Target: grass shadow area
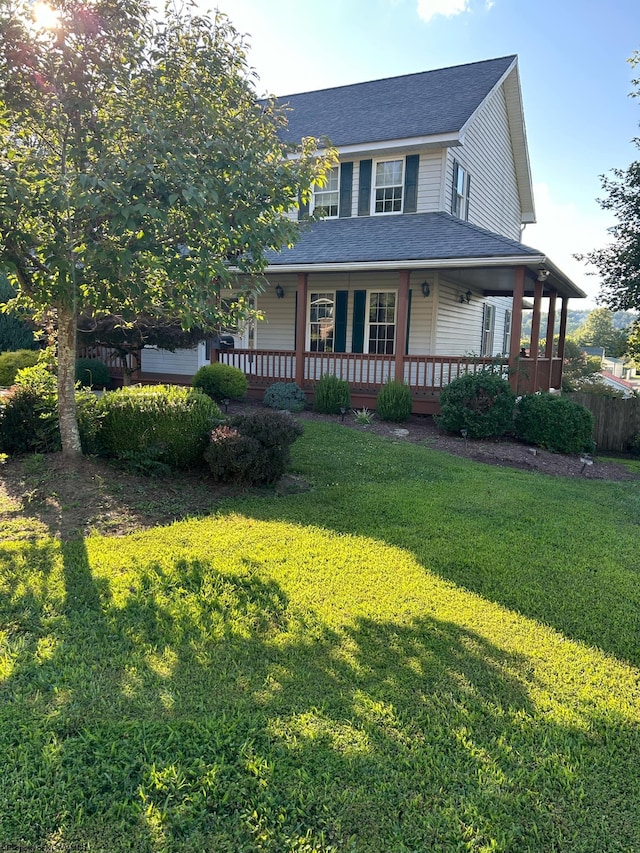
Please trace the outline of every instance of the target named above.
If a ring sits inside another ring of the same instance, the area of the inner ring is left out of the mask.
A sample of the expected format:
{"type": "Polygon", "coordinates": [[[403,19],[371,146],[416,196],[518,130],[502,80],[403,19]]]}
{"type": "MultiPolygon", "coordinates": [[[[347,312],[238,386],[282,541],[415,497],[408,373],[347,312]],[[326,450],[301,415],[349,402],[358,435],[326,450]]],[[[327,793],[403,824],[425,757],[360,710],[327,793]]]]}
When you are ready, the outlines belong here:
{"type": "Polygon", "coordinates": [[[308,558],[308,542],[293,546],[294,526],[240,518],[189,523],[127,539],[75,541],[41,554],[39,566],[3,564],[3,577],[15,577],[0,600],[5,635],[5,667],[0,689],[0,750],[5,770],[0,796],[0,849],[39,851],[302,851],[542,850],[630,850],[640,836],[637,756],[640,736],[629,687],[633,672],[490,604],[482,614],[480,599],[432,577],[429,581],[409,555],[364,538],[349,540],[335,556],[343,581],[316,557],[331,548],[332,536],[313,531],[317,555],[308,558]],[[376,552],[381,558],[367,579],[359,569],[376,552]],[[198,545],[188,558],[185,545],[198,534],[198,545]],[[280,551],[264,550],[267,541],[280,543],[280,551]]]}

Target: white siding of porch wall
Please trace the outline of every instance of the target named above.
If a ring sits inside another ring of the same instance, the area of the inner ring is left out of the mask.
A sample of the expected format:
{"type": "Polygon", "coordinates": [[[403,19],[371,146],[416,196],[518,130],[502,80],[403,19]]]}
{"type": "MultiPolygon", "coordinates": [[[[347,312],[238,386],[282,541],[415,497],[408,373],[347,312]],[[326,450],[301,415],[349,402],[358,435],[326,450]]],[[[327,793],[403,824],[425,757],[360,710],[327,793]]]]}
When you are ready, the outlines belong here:
{"type": "Polygon", "coordinates": [[[484,304],[493,304],[496,308],[493,343],[491,355],[496,356],[502,354],[504,336],[505,312],[512,309],[512,298],[498,297],[482,297],[476,293],[472,294],[470,303],[460,303],[459,296],[467,290],[465,286],[441,279],[439,291],[438,305],[436,355],[479,356],[482,349],[482,329],[484,309],[484,304]]]}
{"type": "Polygon", "coordinates": [[[451,205],[454,159],[469,172],[471,183],[468,221],[474,224],[516,240],[520,240],[521,210],[504,91],[501,86],[482,107],[466,131],[463,145],[448,150],[445,180],[445,212],[451,212],[451,205]]]}
{"type": "Polygon", "coordinates": [[[265,315],[265,320],[256,323],[255,340],[255,348],[265,350],[294,350],[296,305],[297,276],[290,274],[269,276],[269,285],[264,292],[259,294],[256,301],[258,309],[265,315]],[[284,291],[283,299],[278,299],[274,289],[278,283],[284,291]]]}

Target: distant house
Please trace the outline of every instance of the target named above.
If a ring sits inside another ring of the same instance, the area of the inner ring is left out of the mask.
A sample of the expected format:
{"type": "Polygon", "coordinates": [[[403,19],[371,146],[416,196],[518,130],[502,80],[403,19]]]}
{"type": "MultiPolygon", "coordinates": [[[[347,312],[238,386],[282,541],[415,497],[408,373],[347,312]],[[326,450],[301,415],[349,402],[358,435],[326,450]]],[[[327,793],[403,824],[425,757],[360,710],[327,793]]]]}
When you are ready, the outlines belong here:
{"type": "MultiPolygon", "coordinates": [[[[142,380],[188,381],[198,367],[211,358],[243,368],[255,395],[275,381],[294,381],[310,394],[322,375],[330,372],[349,381],[355,403],[370,404],[381,384],[392,377],[410,384],[416,412],[435,412],[441,387],[463,372],[498,363],[498,369],[512,368],[510,381],[519,391],[560,388],[568,299],[585,295],[543,252],[521,243],[521,226],[536,221],[517,60],[514,55],[477,63],[288,96],[279,100],[289,108],[288,140],[310,135],[329,139],[339,152],[340,165],[330,172],[326,186],[315,188],[310,210],[323,215],[322,221],[304,225],[297,245],[269,256],[268,288],[255,299],[268,321],[243,330],[232,330],[235,348],[218,349],[205,346],[175,353],[146,348],[142,354],[142,380]],[[527,358],[521,355],[521,322],[524,297],[533,299],[533,323],[527,358]],[[548,297],[548,327],[540,330],[541,300],[548,297]],[[539,353],[539,338],[547,338],[544,353],[539,353]]],[[[302,221],[307,210],[296,211],[302,221]]]]}

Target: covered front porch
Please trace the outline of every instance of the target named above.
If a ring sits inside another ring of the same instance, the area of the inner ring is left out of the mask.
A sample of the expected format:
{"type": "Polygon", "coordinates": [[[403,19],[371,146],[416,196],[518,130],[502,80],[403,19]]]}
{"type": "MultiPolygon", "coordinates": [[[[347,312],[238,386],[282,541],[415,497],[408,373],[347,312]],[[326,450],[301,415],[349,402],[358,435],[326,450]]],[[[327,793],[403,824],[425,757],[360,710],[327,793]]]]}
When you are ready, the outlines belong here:
{"type": "MultiPolygon", "coordinates": [[[[560,273],[537,257],[526,265],[493,264],[431,269],[422,262],[420,269],[394,270],[391,274],[396,283],[394,347],[392,353],[340,352],[316,351],[309,347],[309,297],[321,275],[325,289],[329,270],[297,271],[289,283],[295,282],[295,303],[295,329],[293,348],[239,347],[227,350],[211,349],[211,362],[219,361],[242,369],[248,378],[250,393],[259,398],[273,382],[296,382],[312,400],[315,385],[324,374],[333,374],[349,383],[354,406],[373,406],[380,387],[389,379],[400,379],[408,384],[412,393],[415,413],[428,414],[438,413],[440,392],[452,380],[466,373],[487,370],[495,371],[507,378],[517,394],[561,387],[568,303],[569,296],[576,295],[560,273]],[[449,322],[457,323],[450,304],[455,301],[461,327],[469,322],[470,302],[474,302],[478,327],[483,321],[483,303],[491,296],[511,297],[510,327],[504,334],[505,348],[500,353],[479,355],[482,329],[477,328],[477,337],[464,345],[468,354],[447,355],[438,353],[438,322],[449,312],[449,322]],[[432,299],[430,319],[432,326],[431,344],[436,353],[416,353],[409,347],[409,339],[418,335],[419,312],[415,304],[423,295],[432,299]],[[531,332],[526,345],[521,347],[523,310],[532,309],[531,332]],[[547,308],[546,328],[540,329],[543,307],[547,308]]],[[[278,289],[278,276],[269,275],[274,294],[278,289]]]]}

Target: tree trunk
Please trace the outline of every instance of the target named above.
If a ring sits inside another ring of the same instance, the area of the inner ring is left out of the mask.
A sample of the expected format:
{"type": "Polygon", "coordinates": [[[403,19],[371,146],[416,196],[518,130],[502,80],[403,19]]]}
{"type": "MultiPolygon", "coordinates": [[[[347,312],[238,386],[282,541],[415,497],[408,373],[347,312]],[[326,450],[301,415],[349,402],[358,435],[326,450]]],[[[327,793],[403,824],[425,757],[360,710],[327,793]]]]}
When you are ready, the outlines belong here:
{"type": "Polygon", "coordinates": [[[82,453],[78,428],[75,398],[76,325],[76,316],[72,310],[63,306],[58,306],[58,403],[59,421],[63,456],[70,458],[78,458],[82,453]]]}

